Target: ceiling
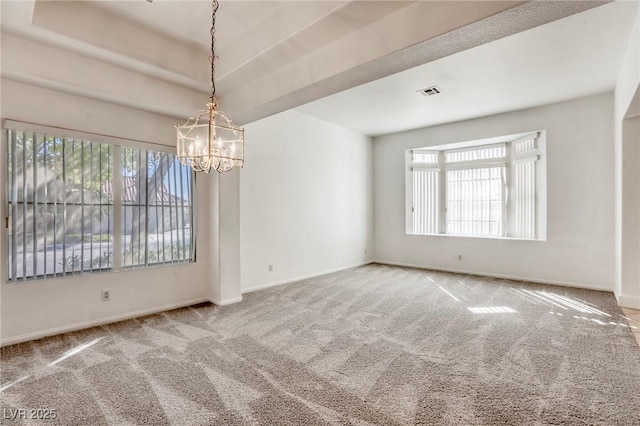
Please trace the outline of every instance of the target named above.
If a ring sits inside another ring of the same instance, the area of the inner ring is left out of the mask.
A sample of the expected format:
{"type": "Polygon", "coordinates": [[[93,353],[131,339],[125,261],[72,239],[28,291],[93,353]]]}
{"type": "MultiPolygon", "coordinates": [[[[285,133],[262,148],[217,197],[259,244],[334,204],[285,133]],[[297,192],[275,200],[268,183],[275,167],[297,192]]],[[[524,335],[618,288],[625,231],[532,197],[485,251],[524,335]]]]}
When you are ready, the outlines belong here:
{"type": "Polygon", "coordinates": [[[299,111],[359,132],[373,136],[479,117],[613,91],[628,42],[638,2],[617,2],[602,6],[476,47],[324,98],[299,107],[299,111]],[[437,85],[442,94],[425,97],[418,90],[437,85]]]}
{"type": "MultiPolygon", "coordinates": [[[[220,106],[241,125],[291,108],[360,132],[373,135],[489,114],[612,89],[612,79],[638,2],[558,1],[312,1],[255,1],[221,0],[216,22],[216,87],[220,106]],[[435,83],[444,93],[432,98],[423,98],[414,92],[435,83]]],[[[209,72],[211,6],[210,1],[146,0],[121,0],[99,1],[1,0],[2,78],[13,80],[174,117],[186,118],[205,105],[209,91],[209,72]]]]}

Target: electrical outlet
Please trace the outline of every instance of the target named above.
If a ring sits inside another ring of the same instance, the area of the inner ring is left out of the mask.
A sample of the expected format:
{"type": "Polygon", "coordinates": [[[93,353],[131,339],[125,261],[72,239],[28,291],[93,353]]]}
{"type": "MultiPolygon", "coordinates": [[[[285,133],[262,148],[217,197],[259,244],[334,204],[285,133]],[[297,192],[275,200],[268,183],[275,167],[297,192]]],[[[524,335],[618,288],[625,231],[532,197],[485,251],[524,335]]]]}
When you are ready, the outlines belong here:
{"type": "Polygon", "coordinates": [[[101,293],[101,300],[104,301],[110,301],[110,289],[103,289],[101,293]]]}
{"type": "Polygon", "coordinates": [[[364,251],[364,255],[367,255],[367,250],[365,247],[364,251]]]}
{"type": "Polygon", "coordinates": [[[271,264],[269,264],[268,267],[269,272],[273,272],[273,265],[271,264]]]}
{"type": "Polygon", "coordinates": [[[458,254],[458,261],[462,261],[462,254],[458,254]]]}

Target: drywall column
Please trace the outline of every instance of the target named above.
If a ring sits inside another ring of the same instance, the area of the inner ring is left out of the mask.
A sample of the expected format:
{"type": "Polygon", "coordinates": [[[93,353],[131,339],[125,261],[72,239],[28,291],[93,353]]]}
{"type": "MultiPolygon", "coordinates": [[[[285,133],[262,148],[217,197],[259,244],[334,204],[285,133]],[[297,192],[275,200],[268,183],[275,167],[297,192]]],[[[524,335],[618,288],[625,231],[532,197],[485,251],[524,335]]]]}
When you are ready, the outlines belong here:
{"type": "Polygon", "coordinates": [[[240,204],[239,200],[240,180],[240,169],[234,169],[233,171],[221,174],[214,172],[208,175],[199,173],[198,179],[211,180],[211,196],[209,206],[209,218],[211,222],[209,240],[210,256],[209,260],[211,273],[208,284],[210,301],[215,304],[221,306],[238,302],[242,300],[240,274],[240,204]]]}
{"type": "Polygon", "coordinates": [[[220,225],[219,229],[220,247],[219,259],[220,281],[220,293],[221,297],[218,304],[224,305],[238,302],[242,300],[241,291],[240,258],[240,169],[236,169],[220,175],[219,184],[220,203],[219,208],[220,225]]]}
{"type": "Polygon", "coordinates": [[[640,130],[640,116],[623,120],[621,124],[621,142],[622,146],[621,153],[621,218],[620,253],[620,291],[618,295],[618,303],[622,306],[640,309],[640,189],[640,130]]]}
{"type": "Polygon", "coordinates": [[[638,189],[640,184],[640,12],[637,12],[634,26],[632,30],[626,52],[616,84],[614,100],[615,158],[615,250],[616,269],[614,292],[621,306],[640,309],[640,193],[638,189]]]}

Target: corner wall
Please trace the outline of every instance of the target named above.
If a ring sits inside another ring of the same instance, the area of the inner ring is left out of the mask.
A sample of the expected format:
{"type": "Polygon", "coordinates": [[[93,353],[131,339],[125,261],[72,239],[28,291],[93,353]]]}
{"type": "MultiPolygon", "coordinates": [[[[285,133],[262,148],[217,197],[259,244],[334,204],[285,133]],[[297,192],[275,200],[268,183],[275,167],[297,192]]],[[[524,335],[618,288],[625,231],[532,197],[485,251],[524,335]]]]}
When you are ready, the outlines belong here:
{"type": "Polygon", "coordinates": [[[246,151],[245,166],[240,175],[240,233],[242,290],[245,292],[366,263],[372,248],[372,201],[371,138],[293,111],[289,111],[246,125],[246,151]],[[273,265],[273,271],[269,272],[269,265],[273,265]]]}
{"type": "Polygon", "coordinates": [[[626,307],[640,309],[640,193],[638,189],[640,181],[640,11],[637,11],[635,21],[618,78],[614,94],[615,128],[614,126],[615,142],[615,263],[616,270],[614,291],[620,305],[626,307]]]}
{"type": "Polygon", "coordinates": [[[375,259],[382,262],[529,280],[598,289],[613,290],[614,278],[614,237],[613,96],[608,94],[460,122],[378,137],[374,139],[374,199],[375,259]],[[547,241],[535,241],[439,236],[405,235],[405,150],[409,149],[532,131],[546,129],[547,175],[547,241]]]}

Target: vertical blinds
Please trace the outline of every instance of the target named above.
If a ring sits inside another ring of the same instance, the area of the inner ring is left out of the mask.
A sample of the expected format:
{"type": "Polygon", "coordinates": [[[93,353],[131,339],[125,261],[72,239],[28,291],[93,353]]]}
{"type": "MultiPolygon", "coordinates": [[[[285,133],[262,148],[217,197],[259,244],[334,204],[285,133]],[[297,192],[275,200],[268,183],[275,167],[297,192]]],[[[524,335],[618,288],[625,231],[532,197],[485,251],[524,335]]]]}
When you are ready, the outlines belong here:
{"type": "Polygon", "coordinates": [[[8,218],[8,281],[17,281],[100,271],[123,267],[140,267],[161,263],[186,262],[194,259],[194,242],[191,236],[193,219],[193,173],[188,167],[182,166],[172,154],[27,131],[8,130],[7,204],[8,218]],[[114,223],[120,223],[121,232],[117,234],[114,223]],[[121,258],[115,259],[114,252],[122,253],[121,258]]]}
{"type": "Polygon", "coordinates": [[[504,179],[504,167],[493,167],[489,168],[483,168],[456,170],[447,171],[447,234],[500,236],[504,233],[502,223],[503,217],[503,202],[502,191],[504,179]]]}
{"type": "Polygon", "coordinates": [[[454,235],[509,237],[533,239],[537,237],[536,220],[536,163],[540,158],[536,133],[512,142],[485,145],[445,151],[413,150],[411,158],[411,225],[413,234],[437,234],[441,232],[454,235]]]}
{"type": "Polygon", "coordinates": [[[108,255],[111,251],[113,224],[113,198],[99,190],[100,182],[110,180],[113,170],[113,147],[109,145],[36,133],[8,130],[8,207],[9,227],[8,242],[9,280],[13,281],[53,275],[67,275],[85,271],[93,271],[112,267],[112,258],[108,255]]]}
{"type": "Polygon", "coordinates": [[[513,154],[513,170],[512,185],[513,189],[511,199],[512,209],[514,216],[512,236],[518,238],[524,238],[531,239],[536,238],[536,163],[539,159],[536,138],[533,134],[531,137],[517,141],[512,144],[513,154]]]}
{"type": "Polygon", "coordinates": [[[412,174],[413,180],[413,229],[415,234],[433,234],[438,232],[438,170],[414,170],[412,174]]]}

